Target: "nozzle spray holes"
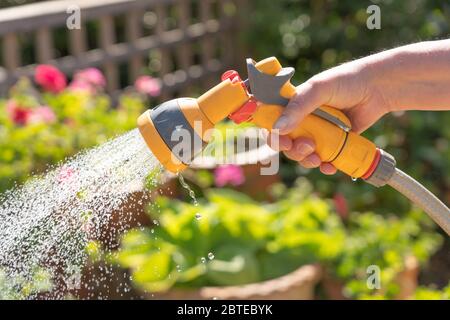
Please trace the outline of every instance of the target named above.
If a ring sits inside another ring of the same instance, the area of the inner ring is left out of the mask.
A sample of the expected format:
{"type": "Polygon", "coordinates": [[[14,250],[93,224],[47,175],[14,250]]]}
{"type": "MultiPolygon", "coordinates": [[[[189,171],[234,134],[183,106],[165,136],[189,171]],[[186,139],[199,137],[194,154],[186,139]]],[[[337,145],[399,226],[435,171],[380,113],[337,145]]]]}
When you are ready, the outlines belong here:
{"type": "Polygon", "coordinates": [[[198,202],[196,198],[195,193],[185,181],[183,176],[179,173],[177,175],[179,179],[181,186],[186,190],[187,190],[189,195],[193,201],[194,206],[198,206],[198,202]]]}

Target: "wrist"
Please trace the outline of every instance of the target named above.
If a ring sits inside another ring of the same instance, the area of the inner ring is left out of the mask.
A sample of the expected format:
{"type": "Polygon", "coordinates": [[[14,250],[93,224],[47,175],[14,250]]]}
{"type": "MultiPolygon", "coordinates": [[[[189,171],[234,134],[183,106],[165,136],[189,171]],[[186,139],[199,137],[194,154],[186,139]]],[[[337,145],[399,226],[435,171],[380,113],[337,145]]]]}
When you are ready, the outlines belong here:
{"type": "Polygon", "coordinates": [[[384,109],[382,114],[397,111],[399,110],[400,103],[396,88],[400,85],[402,85],[402,81],[398,76],[398,74],[395,70],[395,65],[399,60],[402,53],[400,50],[395,49],[378,53],[361,59],[362,66],[361,69],[365,79],[369,93],[381,97],[381,103],[380,107],[384,109]]]}

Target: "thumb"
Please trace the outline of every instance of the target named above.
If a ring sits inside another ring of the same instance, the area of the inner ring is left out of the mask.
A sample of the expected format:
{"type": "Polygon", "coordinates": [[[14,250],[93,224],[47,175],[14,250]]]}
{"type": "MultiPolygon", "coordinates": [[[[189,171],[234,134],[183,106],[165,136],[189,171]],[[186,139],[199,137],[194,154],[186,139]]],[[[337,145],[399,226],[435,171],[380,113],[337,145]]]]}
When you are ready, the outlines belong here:
{"type": "Polygon", "coordinates": [[[321,80],[321,81],[310,79],[296,88],[296,94],[291,99],[280,117],[274,125],[274,129],[278,129],[280,134],[285,135],[293,131],[296,127],[304,118],[307,115],[322,105],[327,103],[331,99],[332,93],[327,82],[328,81],[321,80]]]}

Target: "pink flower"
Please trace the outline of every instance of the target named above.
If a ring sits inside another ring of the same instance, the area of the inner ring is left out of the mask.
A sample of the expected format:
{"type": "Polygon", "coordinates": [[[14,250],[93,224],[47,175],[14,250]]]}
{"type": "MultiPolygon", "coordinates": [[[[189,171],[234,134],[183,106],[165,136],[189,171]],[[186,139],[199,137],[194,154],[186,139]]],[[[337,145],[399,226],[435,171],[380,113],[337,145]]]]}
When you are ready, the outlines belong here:
{"type": "Polygon", "coordinates": [[[229,184],[233,186],[239,186],[245,182],[245,177],[242,169],[240,166],[232,165],[223,165],[216,168],[214,172],[215,184],[216,186],[221,187],[229,184]]]}
{"type": "Polygon", "coordinates": [[[44,123],[48,123],[46,124],[52,123],[56,121],[56,116],[54,112],[50,107],[46,106],[41,106],[35,109],[34,108],[30,118],[31,122],[44,123]]]}
{"type": "Polygon", "coordinates": [[[95,89],[90,83],[80,80],[74,79],[70,84],[68,88],[73,91],[86,92],[91,94],[95,93],[95,89]]]}
{"type": "Polygon", "coordinates": [[[88,68],[78,71],[74,76],[74,81],[77,82],[83,82],[92,86],[100,88],[104,88],[106,84],[106,80],[103,74],[99,69],[95,68],[88,68]]]}
{"type": "Polygon", "coordinates": [[[9,100],[6,106],[6,110],[9,115],[10,119],[17,125],[23,125],[21,126],[28,124],[32,115],[32,109],[19,106],[14,100],[9,100]]]}
{"type": "Polygon", "coordinates": [[[67,82],[65,75],[59,70],[55,67],[50,65],[37,65],[35,72],[35,81],[45,90],[53,93],[57,93],[66,88],[67,82]]]}
{"type": "Polygon", "coordinates": [[[151,95],[149,96],[155,97],[159,95],[161,91],[161,86],[160,82],[156,79],[149,76],[141,76],[135,80],[135,87],[138,92],[144,94],[151,95]]]}
{"type": "Polygon", "coordinates": [[[343,194],[339,193],[336,193],[333,198],[334,205],[337,212],[341,217],[342,219],[346,219],[348,217],[349,211],[348,204],[346,199],[343,194]]]}

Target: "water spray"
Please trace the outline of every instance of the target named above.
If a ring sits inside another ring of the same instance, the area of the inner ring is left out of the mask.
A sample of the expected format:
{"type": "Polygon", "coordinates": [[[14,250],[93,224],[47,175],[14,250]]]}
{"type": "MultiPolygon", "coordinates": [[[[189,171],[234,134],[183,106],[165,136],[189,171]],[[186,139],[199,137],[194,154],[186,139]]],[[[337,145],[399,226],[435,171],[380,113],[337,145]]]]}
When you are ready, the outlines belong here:
{"type": "MultiPolygon", "coordinates": [[[[203,149],[211,139],[211,131],[217,123],[228,117],[237,123],[250,122],[259,127],[271,130],[291,97],[295,96],[295,88],[290,82],[295,71],[292,67],[283,68],[274,56],[255,63],[252,59],[247,59],[248,80],[242,80],[238,73],[232,70],[225,72],[222,76],[222,82],[209,90],[198,98],[182,98],[171,100],[143,113],[138,119],[138,127],[147,145],[158,160],[166,169],[174,173],[182,172],[203,149]]],[[[394,156],[376,147],[374,143],[352,131],[351,123],[343,112],[328,106],[321,106],[305,118],[289,136],[290,138],[307,137],[315,142],[316,152],[323,162],[329,162],[338,169],[354,179],[359,178],[377,187],[388,184],[408,198],[426,212],[450,236],[450,211],[448,207],[418,182],[397,168],[394,156]]]]}

